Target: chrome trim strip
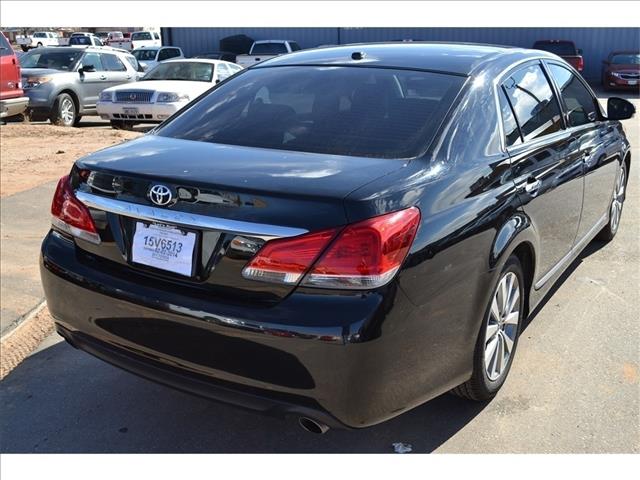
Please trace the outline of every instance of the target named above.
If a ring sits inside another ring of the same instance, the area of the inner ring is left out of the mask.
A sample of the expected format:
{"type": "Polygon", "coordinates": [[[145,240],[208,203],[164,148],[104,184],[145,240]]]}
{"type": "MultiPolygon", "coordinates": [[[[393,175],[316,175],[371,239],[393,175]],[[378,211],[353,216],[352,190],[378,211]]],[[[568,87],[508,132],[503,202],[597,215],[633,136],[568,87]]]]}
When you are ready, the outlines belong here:
{"type": "Polygon", "coordinates": [[[248,236],[261,238],[265,240],[276,238],[297,236],[309,232],[304,229],[232,220],[154,207],[127,202],[80,191],[75,191],[76,197],[83,203],[89,207],[125,216],[147,221],[162,222],[204,230],[231,232],[248,236]]]}
{"type": "Polygon", "coordinates": [[[583,249],[607,223],[609,221],[608,217],[608,213],[605,213],[595,225],[583,236],[581,240],[577,242],[565,256],[535,284],[534,288],[538,290],[544,286],[561,268],[574,259],[576,254],[580,253],[583,249]]]}

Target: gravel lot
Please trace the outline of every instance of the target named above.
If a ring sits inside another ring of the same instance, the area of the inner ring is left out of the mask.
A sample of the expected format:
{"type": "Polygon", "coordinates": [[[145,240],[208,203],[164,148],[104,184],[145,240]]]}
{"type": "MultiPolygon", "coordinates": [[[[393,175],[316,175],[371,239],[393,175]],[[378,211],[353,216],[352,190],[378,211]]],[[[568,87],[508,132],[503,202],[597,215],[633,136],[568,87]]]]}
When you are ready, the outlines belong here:
{"type": "MultiPolygon", "coordinates": [[[[359,431],[331,431],[320,437],[299,430],[294,420],[280,421],[177,392],[125,373],[67,345],[55,334],[48,337],[37,350],[2,381],[0,391],[0,452],[393,452],[393,442],[411,443],[413,452],[596,452],[640,452],[640,325],[637,318],[640,301],[640,216],[639,117],[625,123],[634,151],[627,199],[618,236],[610,244],[592,243],[557,284],[554,293],[531,317],[521,339],[508,382],[495,399],[487,404],[474,404],[446,394],[382,425],[359,431]]],[[[78,155],[137,135],[98,128],[69,129],[59,136],[51,125],[10,125],[2,128],[2,197],[63,175],[78,155]],[[25,178],[25,166],[34,178],[25,178]]],[[[19,205],[33,202],[36,189],[10,196],[19,205]]]]}

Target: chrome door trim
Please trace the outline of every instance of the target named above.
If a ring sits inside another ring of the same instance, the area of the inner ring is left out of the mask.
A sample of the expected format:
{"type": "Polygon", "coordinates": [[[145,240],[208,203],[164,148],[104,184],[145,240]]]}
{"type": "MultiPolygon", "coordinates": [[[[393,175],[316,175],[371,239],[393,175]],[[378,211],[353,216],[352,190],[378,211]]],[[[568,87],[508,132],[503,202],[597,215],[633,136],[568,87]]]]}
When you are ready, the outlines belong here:
{"type": "Polygon", "coordinates": [[[154,222],[168,223],[196,229],[229,232],[267,240],[276,238],[297,236],[307,233],[305,229],[241,221],[190,213],[127,202],[76,190],[75,194],[78,199],[88,207],[97,209],[112,213],[142,220],[154,222]]]}
{"type": "Polygon", "coordinates": [[[573,260],[576,255],[582,251],[582,250],[608,222],[608,210],[589,231],[572,247],[570,251],[535,284],[534,288],[538,290],[544,286],[549,280],[571,261],[573,260]]]}

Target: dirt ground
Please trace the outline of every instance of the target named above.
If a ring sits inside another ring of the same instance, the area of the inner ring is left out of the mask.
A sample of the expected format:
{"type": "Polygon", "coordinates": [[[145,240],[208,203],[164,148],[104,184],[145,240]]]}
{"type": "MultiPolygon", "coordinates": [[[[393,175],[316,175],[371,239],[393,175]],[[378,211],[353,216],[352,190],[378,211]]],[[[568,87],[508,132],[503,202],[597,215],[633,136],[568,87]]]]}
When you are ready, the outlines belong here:
{"type": "Polygon", "coordinates": [[[68,172],[75,160],[82,156],[100,149],[140,136],[142,131],[129,131],[115,130],[108,127],[98,127],[80,124],[79,128],[58,127],[47,123],[28,123],[10,123],[0,126],[1,153],[0,158],[0,197],[5,197],[34,187],[58,178],[68,172]]]}

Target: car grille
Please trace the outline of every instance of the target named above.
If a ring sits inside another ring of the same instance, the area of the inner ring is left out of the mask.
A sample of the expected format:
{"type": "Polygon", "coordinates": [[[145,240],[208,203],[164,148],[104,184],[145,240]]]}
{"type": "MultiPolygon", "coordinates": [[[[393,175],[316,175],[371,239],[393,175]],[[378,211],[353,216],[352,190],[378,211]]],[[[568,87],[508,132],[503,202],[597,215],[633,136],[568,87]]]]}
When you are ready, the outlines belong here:
{"type": "Polygon", "coordinates": [[[630,80],[635,80],[640,79],[640,73],[624,73],[619,76],[623,79],[630,80]]]}
{"type": "Polygon", "coordinates": [[[150,103],[153,92],[151,91],[116,91],[116,102],[123,103],[150,103]]]}

